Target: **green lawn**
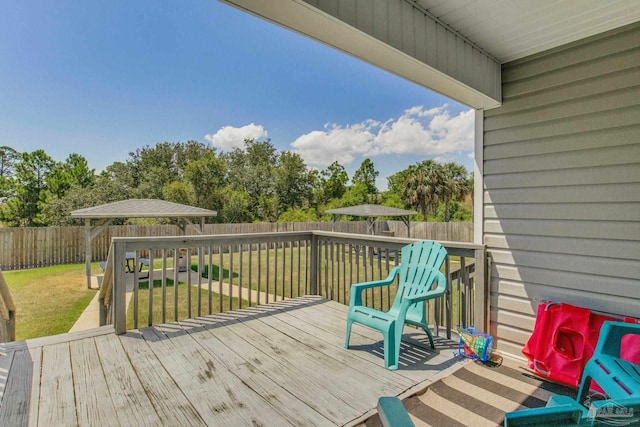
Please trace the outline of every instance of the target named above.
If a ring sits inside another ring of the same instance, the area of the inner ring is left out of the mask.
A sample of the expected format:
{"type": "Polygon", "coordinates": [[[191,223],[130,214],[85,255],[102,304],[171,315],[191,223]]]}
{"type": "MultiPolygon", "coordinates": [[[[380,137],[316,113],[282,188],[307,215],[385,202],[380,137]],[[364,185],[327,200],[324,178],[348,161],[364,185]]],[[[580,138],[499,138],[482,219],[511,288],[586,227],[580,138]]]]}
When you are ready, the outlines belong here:
{"type": "MultiPolygon", "coordinates": [[[[21,340],[64,333],[68,332],[94,296],[97,291],[86,288],[85,264],[71,264],[25,270],[3,272],[16,306],[17,311],[16,320],[16,339],[21,340]]],[[[96,262],[94,269],[100,268],[96,262]]]]}
{"type": "MultiPolygon", "coordinates": [[[[166,287],[166,299],[165,304],[166,322],[170,322],[176,320],[174,316],[174,301],[176,289],[178,293],[178,315],[177,320],[188,319],[188,294],[187,284],[180,282],[176,288],[172,285],[166,287]]],[[[148,326],[149,298],[148,281],[145,289],[140,289],[138,293],[138,327],[148,326]]],[[[154,279],[152,317],[153,324],[157,324],[162,323],[162,290],[161,285],[157,287],[154,279]]],[[[200,314],[204,315],[208,314],[209,301],[209,293],[207,289],[200,289],[200,314]]],[[[191,317],[198,317],[198,287],[191,286],[191,317]]],[[[127,313],[127,329],[134,329],[134,299],[132,296],[127,313]]],[[[220,295],[213,292],[211,294],[211,304],[213,312],[218,312],[220,303],[220,295]]],[[[224,310],[227,310],[230,304],[229,297],[223,296],[222,302],[224,310]]],[[[233,297],[232,306],[234,310],[239,307],[238,298],[233,297]]],[[[243,307],[249,306],[247,302],[243,300],[243,307]]]]}

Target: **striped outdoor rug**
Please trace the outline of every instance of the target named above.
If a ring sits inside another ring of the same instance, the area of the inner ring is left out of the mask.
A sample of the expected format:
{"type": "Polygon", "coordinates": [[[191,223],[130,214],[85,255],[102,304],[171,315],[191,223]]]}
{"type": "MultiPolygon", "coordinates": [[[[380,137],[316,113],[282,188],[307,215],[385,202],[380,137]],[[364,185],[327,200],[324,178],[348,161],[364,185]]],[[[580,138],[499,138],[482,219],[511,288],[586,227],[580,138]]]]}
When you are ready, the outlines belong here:
{"type": "MultiPolygon", "coordinates": [[[[503,363],[499,366],[484,365],[478,362],[468,364],[451,375],[430,385],[425,393],[405,399],[404,404],[417,427],[426,426],[440,427],[445,426],[494,426],[503,424],[505,412],[521,409],[545,406],[549,397],[555,394],[563,394],[575,397],[576,391],[535,377],[513,362],[503,363]]],[[[382,426],[377,415],[364,422],[367,427],[375,427],[382,426]]]]}

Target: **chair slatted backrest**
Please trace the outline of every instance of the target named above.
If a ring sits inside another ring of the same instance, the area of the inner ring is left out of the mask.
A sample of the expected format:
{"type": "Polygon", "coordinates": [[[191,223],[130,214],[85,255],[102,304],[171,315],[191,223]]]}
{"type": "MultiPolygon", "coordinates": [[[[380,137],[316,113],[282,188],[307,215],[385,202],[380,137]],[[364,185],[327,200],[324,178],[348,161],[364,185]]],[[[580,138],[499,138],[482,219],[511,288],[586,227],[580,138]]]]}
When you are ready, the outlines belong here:
{"type": "Polygon", "coordinates": [[[432,283],[433,276],[440,270],[447,256],[447,251],[440,243],[433,241],[420,241],[402,248],[398,290],[393,306],[397,308],[401,303],[403,298],[428,291],[428,285],[432,283]]]}

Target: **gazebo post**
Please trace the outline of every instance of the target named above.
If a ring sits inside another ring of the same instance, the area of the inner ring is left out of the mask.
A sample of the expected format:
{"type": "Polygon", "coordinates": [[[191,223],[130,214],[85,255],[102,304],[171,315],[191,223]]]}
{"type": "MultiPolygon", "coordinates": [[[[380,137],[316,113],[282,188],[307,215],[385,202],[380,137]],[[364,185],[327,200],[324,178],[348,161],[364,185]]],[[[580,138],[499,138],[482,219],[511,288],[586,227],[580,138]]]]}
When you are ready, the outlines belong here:
{"type": "Polygon", "coordinates": [[[374,232],[375,217],[367,217],[367,228],[368,234],[374,235],[375,230],[374,232]]]}
{"type": "Polygon", "coordinates": [[[410,217],[408,216],[404,217],[402,217],[403,222],[404,222],[407,227],[407,237],[410,237],[410,217]]]}

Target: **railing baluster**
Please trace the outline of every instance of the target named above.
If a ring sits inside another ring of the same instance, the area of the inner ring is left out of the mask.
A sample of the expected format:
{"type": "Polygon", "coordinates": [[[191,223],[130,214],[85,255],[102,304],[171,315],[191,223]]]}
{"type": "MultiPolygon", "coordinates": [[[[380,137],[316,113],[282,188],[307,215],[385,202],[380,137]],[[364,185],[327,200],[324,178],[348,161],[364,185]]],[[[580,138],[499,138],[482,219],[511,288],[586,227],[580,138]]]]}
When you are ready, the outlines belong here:
{"type": "Polygon", "coordinates": [[[233,289],[234,267],[234,259],[235,245],[229,245],[229,283],[228,287],[229,305],[229,311],[233,310],[233,289]]]}
{"type": "Polygon", "coordinates": [[[224,248],[223,244],[218,246],[219,255],[218,278],[218,292],[219,312],[222,313],[223,311],[224,296],[223,291],[224,261],[223,259],[224,253],[224,248]]]}
{"type": "Polygon", "coordinates": [[[351,289],[351,285],[355,283],[354,280],[353,276],[354,272],[353,263],[353,245],[350,243],[348,244],[349,250],[349,298],[351,298],[350,295],[351,289]]]}
{"type": "Polygon", "coordinates": [[[286,242],[282,242],[282,264],[281,275],[282,291],[281,291],[283,300],[285,297],[285,289],[286,269],[285,271],[286,265],[285,266],[286,258],[286,242]]]}
{"type": "Polygon", "coordinates": [[[447,338],[450,339],[451,338],[452,316],[452,284],[450,278],[450,256],[446,256],[445,269],[446,273],[445,276],[447,280],[447,290],[445,296],[445,325],[447,338]]]}
{"type": "Polygon", "coordinates": [[[278,299],[278,295],[277,290],[279,281],[278,280],[278,242],[274,242],[274,273],[273,277],[274,279],[274,292],[273,296],[275,301],[279,300],[278,299]]]}
{"type": "Polygon", "coordinates": [[[314,295],[318,295],[318,281],[319,277],[318,272],[318,237],[314,234],[312,234],[311,239],[311,249],[308,255],[309,257],[308,262],[310,266],[310,285],[310,293],[314,295]]]}
{"type": "MultiPolygon", "coordinates": [[[[391,309],[391,285],[387,286],[384,287],[386,287],[385,291],[387,295],[387,305],[385,306],[385,310],[389,310],[390,307],[391,309]]],[[[384,276],[388,276],[390,271],[391,271],[389,265],[389,259],[391,256],[391,252],[388,248],[385,253],[386,254],[385,259],[385,265],[387,270],[387,274],[384,276]]],[[[398,283],[397,280],[396,283],[398,283]]]]}
{"type": "MultiPolygon", "coordinates": [[[[378,250],[375,259],[376,257],[377,269],[377,280],[383,279],[382,278],[382,248],[378,246],[378,250]]],[[[382,288],[383,287],[379,288],[378,289],[378,308],[381,310],[385,309],[384,308],[383,293],[384,292],[382,288]]]]}
{"type": "Polygon", "coordinates": [[[257,288],[257,304],[260,305],[260,301],[262,292],[262,286],[261,277],[262,267],[261,269],[262,261],[262,244],[258,244],[257,253],[258,257],[257,262],[258,260],[258,267],[257,288]]]}
{"type": "MultiPolygon", "coordinates": [[[[202,292],[202,274],[204,266],[203,263],[203,247],[198,247],[198,260],[197,273],[198,277],[197,282],[197,298],[196,296],[197,309],[196,311],[199,318],[202,314],[202,296],[201,298],[202,292]]],[[[189,276],[191,276],[191,270],[189,270],[189,276]]]]}
{"type": "Polygon", "coordinates": [[[297,297],[301,296],[300,291],[300,276],[302,276],[302,268],[300,268],[300,262],[302,258],[301,254],[302,252],[302,241],[298,239],[298,286],[296,294],[297,297]]]}
{"type": "Polygon", "coordinates": [[[242,308],[242,304],[243,298],[242,299],[243,291],[242,293],[243,287],[243,244],[240,244],[239,247],[239,268],[238,266],[239,272],[238,285],[239,293],[238,291],[239,308],[242,308]]]}
{"type": "Polygon", "coordinates": [[[323,243],[324,258],[325,276],[325,295],[324,293],[325,298],[329,298],[329,291],[328,287],[329,279],[328,281],[329,268],[329,264],[328,253],[329,255],[328,246],[328,240],[324,239],[323,239],[322,243],[323,243]]]}
{"type": "Polygon", "coordinates": [[[174,280],[173,286],[174,294],[174,321],[178,321],[178,308],[179,304],[178,299],[178,293],[179,285],[178,287],[179,279],[179,272],[181,265],[181,255],[180,248],[176,247],[174,249],[174,260],[173,264],[174,270],[174,280]]]}
{"type": "Polygon", "coordinates": [[[266,297],[266,303],[269,303],[270,276],[269,271],[270,273],[270,248],[271,244],[269,241],[266,246],[266,293],[265,291],[266,297]]]}
{"type": "Polygon", "coordinates": [[[166,249],[162,248],[162,285],[161,296],[161,313],[162,323],[166,323],[166,306],[167,302],[166,300],[167,294],[166,296],[167,280],[167,258],[166,249]]]}
{"type": "Polygon", "coordinates": [[[343,265],[342,272],[342,299],[340,302],[344,303],[342,304],[347,304],[346,296],[347,290],[347,282],[346,273],[347,267],[346,263],[345,244],[341,242],[340,246],[340,250],[342,265],[343,265]]]}
{"type": "MultiPolygon", "coordinates": [[[[293,241],[289,241],[289,246],[289,295],[291,299],[294,296],[293,291],[294,277],[293,279],[294,263],[294,255],[293,250],[294,246],[293,241]]],[[[296,296],[299,296],[299,292],[297,292],[296,296]]],[[[284,264],[283,267],[283,272],[285,271],[284,268],[284,264]]]]}
{"type": "Polygon", "coordinates": [[[208,248],[208,256],[209,254],[208,261],[207,272],[208,272],[207,276],[208,288],[207,286],[208,292],[208,314],[211,315],[213,311],[213,294],[212,290],[213,276],[213,247],[211,244],[208,248]]]}
{"type": "Polygon", "coordinates": [[[254,253],[252,244],[249,244],[248,249],[248,283],[247,287],[248,289],[248,302],[249,306],[252,306],[252,296],[253,292],[252,275],[252,261],[254,253]]]}
{"type": "Polygon", "coordinates": [[[154,261],[153,253],[150,249],[149,254],[149,259],[148,282],[148,295],[149,293],[148,300],[148,326],[153,325],[153,302],[154,280],[154,273],[153,269],[154,261]]]}
{"type": "Polygon", "coordinates": [[[192,317],[191,307],[192,309],[192,299],[191,266],[191,250],[188,246],[186,249],[186,258],[187,288],[187,319],[192,317]]]}
{"type": "MultiPolygon", "coordinates": [[[[334,243],[336,253],[336,258],[335,262],[337,266],[336,271],[337,269],[336,276],[336,299],[340,302],[341,292],[341,272],[344,271],[343,265],[341,261],[342,259],[341,246],[340,242],[334,243]]],[[[344,289],[344,286],[342,286],[342,289],[344,289]]]]}
{"type": "Polygon", "coordinates": [[[133,328],[136,329],[138,328],[139,320],[139,294],[138,271],[137,267],[138,261],[138,253],[139,252],[135,251],[134,256],[133,281],[133,303],[134,307],[133,318],[133,328]]]}
{"type": "Polygon", "coordinates": [[[331,273],[330,278],[331,276],[330,289],[330,296],[328,296],[329,299],[334,300],[335,275],[335,245],[332,243],[328,243],[329,245],[329,257],[331,273]]]}

